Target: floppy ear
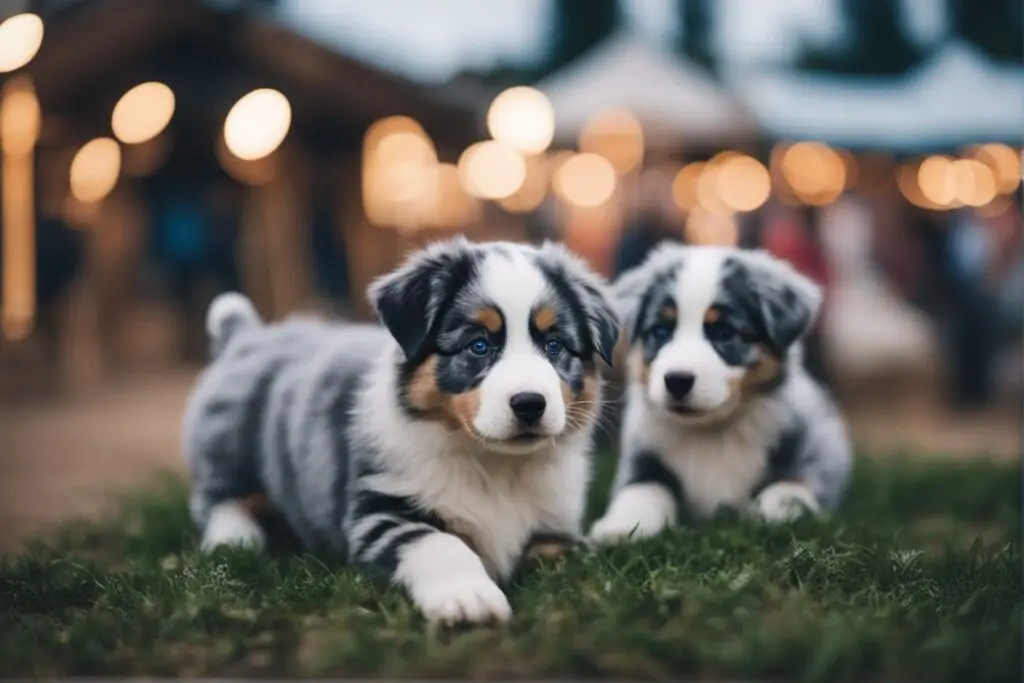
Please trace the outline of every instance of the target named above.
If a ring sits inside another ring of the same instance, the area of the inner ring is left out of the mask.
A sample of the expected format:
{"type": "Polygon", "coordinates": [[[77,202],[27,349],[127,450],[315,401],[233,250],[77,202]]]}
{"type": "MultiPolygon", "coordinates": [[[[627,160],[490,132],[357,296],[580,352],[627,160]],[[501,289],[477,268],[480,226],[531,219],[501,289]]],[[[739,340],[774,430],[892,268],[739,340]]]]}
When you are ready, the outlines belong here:
{"type": "Polygon", "coordinates": [[[542,261],[548,269],[558,273],[580,303],[587,321],[588,333],[593,350],[610,366],[620,332],[620,323],[607,288],[607,283],[587,265],[585,261],[571,252],[562,244],[546,241],[538,248],[542,261]]]}
{"type": "Polygon", "coordinates": [[[781,355],[794,343],[805,335],[813,325],[821,306],[822,296],[820,286],[794,269],[789,263],[775,257],[763,250],[738,251],[738,261],[743,267],[746,282],[751,294],[751,311],[760,322],[769,345],[775,353],[781,355]]]}
{"type": "Polygon", "coordinates": [[[469,277],[474,264],[472,248],[463,237],[437,243],[410,255],[398,269],[375,280],[368,287],[367,296],[379,319],[398,343],[406,357],[410,361],[420,358],[426,350],[431,331],[447,297],[457,282],[465,282],[469,277]]]}
{"type": "Polygon", "coordinates": [[[645,263],[621,273],[614,283],[612,289],[616,310],[630,341],[635,341],[638,333],[637,329],[639,310],[644,294],[652,283],[651,269],[645,263]]]}

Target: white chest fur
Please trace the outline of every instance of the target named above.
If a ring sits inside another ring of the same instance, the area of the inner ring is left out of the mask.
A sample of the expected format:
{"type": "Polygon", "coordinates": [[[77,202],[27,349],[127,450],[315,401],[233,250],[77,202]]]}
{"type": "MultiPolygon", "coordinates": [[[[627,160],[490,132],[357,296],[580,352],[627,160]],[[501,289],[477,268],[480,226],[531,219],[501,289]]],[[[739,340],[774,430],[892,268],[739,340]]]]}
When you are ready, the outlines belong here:
{"type": "Polygon", "coordinates": [[[752,491],[765,475],[768,450],[777,439],[784,425],[784,409],[775,401],[766,401],[750,406],[747,412],[726,427],[714,429],[688,428],[669,415],[654,412],[640,400],[631,400],[626,419],[625,445],[632,454],[644,449],[654,450],[681,481],[689,513],[705,518],[723,506],[740,506],[746,504],[752,491]]]}
{"type": "Polygon", "coordinates": [[[395,403],[393,391],[386,381],[372,384],[362,400],[357,419],[358,428],[376,448],[388,474],[375,477],[374,488],[391,494],[410,497],[441,516],[453,532],[465,539],[480,556],[492,577],[508,577],[534,530],[579,533],[589,478],[589,435],[584,429],[557,446],[528,456],[482,453],[471,438],[452,433],[438,423],[408,420],[395,403]]]}

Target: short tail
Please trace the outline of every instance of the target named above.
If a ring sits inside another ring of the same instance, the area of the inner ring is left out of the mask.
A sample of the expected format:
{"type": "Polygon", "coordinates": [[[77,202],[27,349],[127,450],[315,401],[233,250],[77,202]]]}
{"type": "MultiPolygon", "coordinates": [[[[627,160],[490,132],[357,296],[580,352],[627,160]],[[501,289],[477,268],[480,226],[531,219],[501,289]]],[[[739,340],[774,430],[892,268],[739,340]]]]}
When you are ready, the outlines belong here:
{"type": "Polygon", "coordinates": [[[240,330],[263,324],[251,301],[241,294],[234,292],[228,292],[219,295],[214,299],[209,308],[206,319],[206,326],[212,345],[211,353],[213,358],[220,356],[232,337],[240,330]]]}

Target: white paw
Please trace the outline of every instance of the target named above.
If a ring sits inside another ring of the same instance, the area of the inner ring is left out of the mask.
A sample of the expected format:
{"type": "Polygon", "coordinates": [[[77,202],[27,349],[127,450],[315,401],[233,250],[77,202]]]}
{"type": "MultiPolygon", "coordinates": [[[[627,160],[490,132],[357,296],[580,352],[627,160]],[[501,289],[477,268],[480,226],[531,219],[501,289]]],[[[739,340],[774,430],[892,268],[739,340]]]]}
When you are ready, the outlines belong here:
{"type": "Polygon", "coordinates": [[[762,518],[766,521],[772,523],[782,523],[792,521],[808,513],[817,514],[820,510],[820,506],[814,494],[804,485],[796,482],[781,482],[771,485],[764,489],[756,498],[755,505],[762,518]]]}
{"type": "Polygon", "coordinates": [[[491,622],[507,622],[513,613],[504,592],[489,578],[477,576],[468,577],[453,577],[432,582],[417,588],[413,596],[415,602],[428,621],[449,625],[461,623],[481,624],[491,622]]]}
{"type": "Polygon", "coordinates": [[[605,516],[594,523],[590,530],[588,537],[594,544],[611,544],[633,540],[637,540],[655,535],[660,529],[654,529],[646,528],[640,520],[620,518],[605,516]]]}
{"type": "Polygon", "coordinates": [[[265,534],[259,525],[238,503],[231,501],[216,506],[212,511],[204,532],[200,547],[203,552],[210,552],[220,546],[231,546],[257,550],[262,550],[265,545],[265,534]]]}

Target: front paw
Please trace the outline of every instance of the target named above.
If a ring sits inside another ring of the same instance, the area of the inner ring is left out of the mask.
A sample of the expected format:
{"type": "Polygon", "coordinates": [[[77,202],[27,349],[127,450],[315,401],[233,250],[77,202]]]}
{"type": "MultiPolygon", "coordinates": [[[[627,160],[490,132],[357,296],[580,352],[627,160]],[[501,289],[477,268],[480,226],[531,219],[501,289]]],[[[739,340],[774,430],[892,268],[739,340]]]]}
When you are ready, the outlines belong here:
{"type": "Polygon", "coordinates": [[[778,482],[767,487],[755,498],[755,506],[762,519],[770,523],[783,523],[793,521],[806,514],[816,514],[820,512],[820,505],[813,493],[805,485],[795,482],[778,482]]]}
{"type": "Polygon", "coordinates": [[[428,621],[445,625],[453,625],[461,623],[478,624],[508,621],[512,613],[510,605],[502,590],[489,578],[476,576],[466,577],[455,576],[450,578],[434,581],[418,588],[413,595],[415,603],[428,621]]]}
{"type": "Polygon", "coordinates": [[[605,545],[638,540],[655,535],[661,530],[647,527],[639,520],[605,516],[593,524],[588,536],[594,544],[605,545]]]}

